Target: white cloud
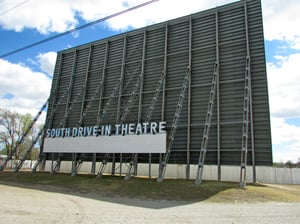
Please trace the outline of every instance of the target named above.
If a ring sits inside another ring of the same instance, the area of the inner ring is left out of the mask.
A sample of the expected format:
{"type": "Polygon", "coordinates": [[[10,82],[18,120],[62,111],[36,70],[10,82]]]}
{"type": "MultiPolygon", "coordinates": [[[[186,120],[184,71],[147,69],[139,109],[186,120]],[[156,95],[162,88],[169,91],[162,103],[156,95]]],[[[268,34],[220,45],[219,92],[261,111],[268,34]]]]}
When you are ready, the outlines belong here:
{"type": "Polygon", "coordinates": [[[271,118],[272,124],[271,122],[272,128],[272,133],[273,143],[276,144],[280,144],[288,142],[293,142],[294,146],[297,146],[300,153],[300,127],[294,126],[296,125],[291,125],[287,124],[285,119],[283,118],[277,118],[272,116],[271,118]]]}
{"type": "Polygon", "coordinates": [[[297,162],[300,157],[300,127],[295,125],[288,124],[286,120],[290,118],[295,119],[300,119],[300,102],[299,98],[300,92],[300,74],[298,71],[298,67],[300,60],[300,53],[296,54],[292,54],[287,56],[274,56],[279,61],[275,63],[267,63],[269,94],[271,116],[271,125],[273,149],[273,159],[277,162],[285,162],[289,160],[297,162]]]}
{"type": "MultiPolygon", "coordinates": [[[[75,1],[69,0],[64,1],[58,0],[31,0],[19,7],[5,14],[0,17],[0,26],[5,29],[10,30],[21,31],[26,28],[35,29],[39,32],[45,34],[53,32],[63,32],[75,27],[78,23],[79,17],[86,21],[92,21],[115,13],[147,1],[135,0],[116,0],[112,1],[106,0],[79,0],[75,1]]],[[[195,12],[233,2],[238,0],[212,0],[208,1],[190,0],[181,1],[167,0],[160,0],[151,4],[125,14],[106,21],[109,28],[117,30],[123,30],[129,27],[136,28],[186,15],[195,12]]],[[[300,49],[300,21],[299,13],[300,9],[300,1],[296,0],[262,0],[264,20],[265,36],[267,40],[281,40],[288,41],[291,47],[300,49]]],[[[0,12],[20,3],[20,0],[1,1],[0,12]]]]}
{"type": "Polygon", "coordinates": [[[102,0],[92,0],[94,1],[89,0],[89,1],[84,0],[80,0],[73,3],[72,4],[74,8],[77,12],[80,17],[87,21],[94,21],[95,19],[99,19],[107,16],[123,10],[127,7],[122,3],[126,1],[122,0],[116,0],[112,1],[102,0]]]}
{"type": "MultiPolygon", "coordinates": [[[[132,0],[116,0],[112,1],[106,0],[80,0],[74,1],[68,0],[64,1],[58,0],[32,0],[5,14],[0,17],[0,24],[3,29],[12,30],[20,32],[26,28],[34,29],[43,34],[47,34],[53,32],[63,32],[75,27],[78,23],[78,17],[86,21],[91,21],[108,16],[148,1],[132,0]]],[[[233,0],[213,0],[209,1],[189,0],[181,1],[165,0],[161,0],[133,11],[106,21],[109,27],[116,30],[125,29],[129,27],[137,28],[154,23],[186,15],[194,12],[235,1],[233,0]]],[[[3,1],[0,6],[0,12],[4,10],[20,3],[19,0],[3,1]]]]}
{"type": "MultiPolygon", "coordinates": [[[[69,0],[31,0],[21,6],[0,16],[0,27],[7,30],[21,31],[25,29],[34,29],[43,34],[48,34],[52,32],[63,32],[77,26],[79,17],[88,22],[110,15],[149,0],[79,0],[75,1],[69,0]]],[[[299,157],[299,127],[287,124],[286,118],[300,118],[300,102],[299,98],[300,92],[300,75],[298,67],[300,60],[300,54],[276,55],[277,62],[267,64],[268,74],[270,106],[272,117],[272,132],[274,147],[275,161],[279,161],[278,156],[287,160],[293,157],[299,157]]],[[[50,91],[51,80],[42,73],[35,72],[21,64],[13,64],[0,59],[0,106],[9,109],[24,113],[29,112],[34,115],[47,98],[50,91]],[[3,96],[9,93],[13,98],[8,100],[3,96]]],[[[136,28],[190,14],[195,12],[233,2],[238,0],[187,0],[183,1],[165,0],[160,0],[147,6],[106,21],[106,26],[111,29],[118,30],[123,30],[130,27],[136,28]]],[[[288,47],[287,52],[291,48],[300,50],[300,15],[300,0],[262,0],[264,23],[264,35],[267,40],[280,40],[285,42],[288,47]]],[[[51,76],[53,72],[55,60],[55,53],[49,52],[44,54],[39,54],[33,62],[40,66],[41,70],[51,76]]],[[[20,0],[1,1],[0,13],[21,2],[20,0]]],[[[78,37],[79,33],[75,32],[74,38],[78,37]]]]}
{"type": "Polygon", "coordinates": [[[50,93],[51,79],[47,78],[43,73],[38,72],[34,72],[30,69],[20,64],[13,64],[7,61],[0,59],[0,68],[1,66],[0,75],[0,108],[4,108],[9,110],[18,112],[22,114],[29,113],[33,115],[37,114],[38,111],[42,105],[47,99],[50,93]],[[7,94],[11,94],[12,98],[8,99],[5,97],[7,94]]]}
{"type": "MultiPolygon", "coordinates": [[[[191,14],[200,11],[211,8],[231,2],[238,1],[236,0],[212,0],[208,1],[190,0],[181,1],[167,0],[160,0],[144,7],[138,9],[108,20],[106,24],[110,28],[114,30],[125,30],[129,28],[138,28],[146,26],[151,24],[160,22],[191,14]]],[[[123,8],[119,8],[116,7],[114,11],[112,9],[111,13],[115,13],[119,11],[124,10],[126,4],[126,7],[130,7],[138,5],[142,3],[140,0],[128,0],[123,2],[123,8]]],[[[90,19],[91,17],[86,17],[87,12],[86,14],[85,10],[81,10],[85,13],[82,13],[84,19],[90,19]]]]}
{"type": "MultiPolygon", "coordinates": [[[[28,29],[34,29],[43,34],[47,34],[52,32],[56,32],[60,33],[71,29],[78,25],[78,16],[87,21],[89,21],[106,16],[124,9],[123,0],[115,0],[114,2],[106,0],[80,0],[76,1],[68,0],[64,1],[58,0],[31,0],[25,4],[5,14],[0,17],[0,24],[3,29],[20,32],[27,28],[28,29]]],[[[0,12],[21,2],[18,0],[3,1],[0,6],[0,12]]]]}
{"type": "MultiPolygon", "coordinates": [[[[41,33],[46,34],[50,32],[62,32],[69,29],[74,28],[77,23],[74,10],[71,6],[72,1],[67,1],[55,0],[47,1],[31,0],[25,4],[5,14],[0,17],[0,25],[5,29],[9,30],[13,30],[19,32],[26,28],[35,29],[41,33]]],[[[11,0],[9,1],[5,1],[1,3],[1,8],[11,8],[11,6],[17,5],[21,2],[18,0],[11,0]]]]}
{"type": "Polygon", "coordinates": [[[286,1],[278,0],[262,0],[263,11],[264,19],[264,32],[266,40],[281,40],[286,41],[291,43],[291,47],[298,49],[300,49],[300,31],[299,27],[300,25],[300,18],[299,14],[300,8],[300,0],[284,0],[286,1]]]}
{"type": "Polygon", "coordinates": [[[281,161],[284,162],[291,160],[296,163],[300,157],[300,127],[298,127],[294,125],[287,124],[285,119],[281,118],[271,117],[272,132],[272,136],[274,161],[279,162],[281,161]]]}
{"type": "Polygon", "coordinates": [[[271,115],[271,125],[273,149],[273,159],[277,162],[286,162],[290,160],[296,163],[300,157],[300,127],[295,125],[288,124],[286,120],[290,118],[295,119],[300,119],[300,102],[299,98],[300,92],[300,74],[298,71],[298,67],[300,60],[300,53],[296,54],[291,54],[287,56],[281,56],[279,55],[275,56],[277,62],[267,64],[268,77],[269,95],[271,115]]]}
{"type": "Polygon", "coordinates": [[[296,54],[292,54],[285,57],[279,56],[275,57],[280,61],[276,64],[272,63],[268,63],[267,67],[268,75],[269,97],[270,101],[271,115],[278,117],[283,117],[287,118],[292,117],[300,117],[300,102],[299,98],[300,94],[300,73],[299,71],[300,53],[296,54]]]}
{"type": "MultiPolygon", "coordinates": [[[[111,19],[107,21],[108,25],[113,29],[118,30],[123,30],[129,28],[129,27],[138,28],[151,24],[160,22],[182,16],[187,15],[200,10],[204,8],[205,1],[192,0],[183,1],[163,0],[158,1],[152,4],[134,11],[125,14],[111,19]]],[[[140,1],[136,0],[129,0],[127,5],[131,6],[140,4],[140,1]]]]}
{"type": "Polygon", "coordinates": [[[272,128],[273,158],[277,162],[281,161],[285,162],[289,160],[296,162],[300,156],[300,127],[295,125],[288,124],[286,119],[300,119],[300,102],[299,98],[300,92],[300,73],[298,72],[298,68],[300,60],[300,53],[290,53],[292,49],[300,49],[300,31],[298,28],[300,25],[300,17],[298,16],[300,9],[300,2],[297,0],[289,0],[285,1],[277,0],[263,0],[262,2],[264,19],[264,31],[265,39],[270,41],[279,40],[284,44],[285,49],[283,49],[278,46],[278,52],[284,52],[284,55],[278,55],[274,56],[276,62],[268,63],[267,66],[269,95],[271,116],[272,128]]]}
{"type": "Polygon", "coordinates": [[[38,59],[41,71],[45,72],[46,73],[51,77],[53,76],[53,73],[56,60],[57,53],[55,52],[48,52],[43,54],[41,53],[37,56],[37,60],[38,59]]]}

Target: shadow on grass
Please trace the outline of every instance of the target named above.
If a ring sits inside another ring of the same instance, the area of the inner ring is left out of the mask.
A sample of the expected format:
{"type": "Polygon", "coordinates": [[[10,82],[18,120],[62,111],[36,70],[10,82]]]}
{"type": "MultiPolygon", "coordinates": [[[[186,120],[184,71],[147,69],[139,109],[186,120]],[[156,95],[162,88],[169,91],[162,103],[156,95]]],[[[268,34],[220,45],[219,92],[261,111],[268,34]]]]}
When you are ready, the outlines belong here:
{"type": "Polygon", "coordinates": [[[33,174],[29,172],[12,172],[6,171],[0,173],[0,184],[44,191],[66,194],[81,197],[133,206],[158,209],[184,205],[192,203],[204,201],[217,194],[225,190],[238,187],[238,183],[210,181],[203,181],[201,185],[195,185],[194,180],[176,179],[165,179],[162,183],[158,183],[156,179],[142,178],[132,178],[125,182],[124,177],[114,176],[104,176],[99,180],[93,175],[85,175],[81,174],[73,177],[65,173],[57,173],[54,175],[44,172],[40,172],[33,174]]]}

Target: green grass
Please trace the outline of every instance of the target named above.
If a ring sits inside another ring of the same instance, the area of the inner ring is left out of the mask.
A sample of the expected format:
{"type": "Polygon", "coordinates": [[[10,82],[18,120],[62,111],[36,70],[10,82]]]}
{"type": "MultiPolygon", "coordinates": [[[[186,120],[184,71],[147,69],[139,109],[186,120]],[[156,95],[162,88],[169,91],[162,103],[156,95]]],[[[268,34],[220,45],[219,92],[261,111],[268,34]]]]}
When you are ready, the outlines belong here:
{"type": "Polygon", "coordinates": [[[171,200],[191,202],[207,201],[212,202],[266,202],[270,201],[285,202],[300,202],[300,187],[292,190],[279,188],[278,187],[255,184],[248,184],[246,189],[239,188],[239,183],[229,182],[203,181],[201,185],[195,185],[194,180],[176,179],[165,179],[162,183],[158,183],[156,179],[142,178],[132,178],[125,182],[124,177],[114,176],[104,176],[99,180],[93,175],[78,175],[73,177],[65,173],[57,173],[54,175],[44,172],[33,173],[27,172],[13,172],[5,171],[0,173],[0,184],[30,188],[47,191],[52,191],[70,194],[87,194],[91,194],[95,197],[123,197],[140,199],[163,200],[171,200]]]}
{"type": "Polygon", "coordinates": [[[33,188],[41,188],[58,187],[65,191],[69,192],[69,191],[85,193],[86,192],[99,194],[101,196],[117,196],[135,198],[172,200],[189,201],[203,201],[225,190],[239,187],[238,183],[209,181],[205,181],[200,185],[196,186],[193,180],[177,179],[165,179],[162,183],[158,183],[156,179],[142,178],[132,178],[126,182],[123,177],[113,176],[104,176],[100,179],[98,179],[92,175],[78,175],[74,177],[70,176],[70,174],[58,173],[54,175],[50,175],[49,173],[38,172],[33,174],[28,172],[0,172],[0,183],[5,184],[16,185],[33,188]]]}

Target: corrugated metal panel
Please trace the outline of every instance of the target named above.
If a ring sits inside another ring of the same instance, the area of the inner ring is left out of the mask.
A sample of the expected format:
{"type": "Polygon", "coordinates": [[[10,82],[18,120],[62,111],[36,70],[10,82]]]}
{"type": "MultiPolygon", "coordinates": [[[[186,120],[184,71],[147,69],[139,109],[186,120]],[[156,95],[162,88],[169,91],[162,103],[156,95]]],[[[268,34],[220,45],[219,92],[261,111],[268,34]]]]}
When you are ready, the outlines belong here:
{"type": "MultiPolygon", "coordinates": [[[[143,76],[140,88],[142,97],[138,94],[125,121],[130,122],[136,122],[145,120],[157,84],[163,70],[166,75],[165,84],[162,89],[152,116],[153,121],[166,120],[168,131],[171,127],[183,80],[191,58],[191,75],[190,98],[187,91],[169,163],[194,164],[198,162],[199,153],[208,103],[211,81],[215,63],[219,55],[219,100],[219,111],[216,102],[214,105],[206,160],[208,164],[240,164],[240,153],[242,141],[244,84],[247,49],[247,39],[249,40],[251,61],[252,95],[255,159],[256,165],[272,165],[272,155],[268,96],[262,20],[260,1],[246,1],[247,11],[244,7],[244,1],[239,1],[234,3],[130,32],[64,51],[58,53],[54,74],[48,114],[48,128],[61,127],[66,112],[70,111],[65,125],[70,127],[77,126],[80,119],[84,117],[82,125],[97,125],[97,118],[105,108],[107,112],[101,124],[113,124],[119,120],[122,112],[126,107],[134,86],[138,81],[139,75],[143,76]],[[115,88],[119,87],[117,93],[113,98],[109,107],[104,108],[115,88]],[[248,37],[246,32],[245,11],[247,13],[248,37]],[[220,160],[218,161],[217,150],[220,150],[220,160]],[[220,132],[220,139],[218,139],[218,127],[220,132]],[[218,125],[218,115],[221,119],[218,125]],[[121,81],[120,87],[116,84],[121,81]],[[190,134],[188,131],[190,121],[190,134]],[[87,115],[82,115],[83,110],[87,115]]],[[[138,162],[149,162],[148,154],[140,154],[138,162]]],[[[161,158],[159,154],[153,154],[150,161],[158,163],[161,158]]],[[[248,148],[252,149],[251,138],[248,143],[248,148]]],[[[249,163],[253,163],[249,150],[249,163]]],[[[70,159],[70,155],[65,155],[64,159],[70,159]]],[[[91,155],[86,155],[86,159],[91,159],[91,155]]]]}

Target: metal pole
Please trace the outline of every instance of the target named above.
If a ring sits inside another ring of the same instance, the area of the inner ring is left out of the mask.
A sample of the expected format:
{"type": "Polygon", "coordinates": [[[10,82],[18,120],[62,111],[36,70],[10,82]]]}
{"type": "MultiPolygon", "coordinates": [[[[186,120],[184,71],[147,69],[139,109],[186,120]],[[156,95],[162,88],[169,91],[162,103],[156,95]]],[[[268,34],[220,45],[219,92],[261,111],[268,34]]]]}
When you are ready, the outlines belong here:
{"type": "Polygon", "coordinates": [[[77,157],[77,153],[72,153],[72,167],[71,176],[76,176],[76,165],[77,157]]]}
{"type": "MultiPolygon", "coordinates": [[[[146,49],[147,33],[145,29],[144,34],[143,45],[142,62],[141,75],[142,77],[140,85],[139,101],[138,116],[138,122],[141,122],[142,112],[142,96],[144,84],[144,73],[145,65],[146,49]]],[[[137,175],[137,170],[138,154],[137,154],[134,160],[134,175],[137,175]]]]}
{"type": "MultiPolygon", "coordinates": [[[[248,146],[248,132],[249,112],[251,105],[251,101],[250,103],[251,97],[251,60],[249,46],[248,22],[247,1],[244,1],[244,8],[245,24],[246,46],[247,50],[246,63],[245,84],[244,98],[243,119],[243,130],[241,158],[241,162],[240,183],[240,187],[246,187],[247,162],[248,146]]],[[[251,112],[250,115],[252,115],[251,112]]],[[[252,152],[253,154],[253,149],[252,152]]]]}
{"type": "MultiPolygon", "coordinates": [[[[121,101],[123,89],[123,85],[125,66],[126,52],[127,40],[127,36],[124,36],[123,51],[122,61],[121,72],[120,81],[119,92],[117,108],[117,113],[116,122],[117,124],[120,122],[120,118],[121,112],[120,114],[121,106],[121,101]]],[[[115,170],[115,154],[113,154],[112,169],[112,173],[114,176],[115,170]]],[[[121,162],[121,153],[120,156],[120,166],[122,165],[121,162]]]]}
{"type": "Polygon", "coordinates": [[[190,159],[191,133],[191,102],[192,92],[191,88],[192,78],[192,19],[190,16],[189,25],[189,62],[190,74],[191,72],[188,84],[188,109],[187,128],[187,155],[186,160],[187,158],[186,165],[186,179],[190,179],[190,159]]]}
{"type": "Polygon", "coordinates": [[[80,116],[79,125],[82,125],[83,119],[83,115],[85,107],[85,103],[87,90],[87,85],[89,74],[89,70],[91,58],[92,52],[92,44],[90,44],[89,49],[88,63],[87,64],[85,80],[83,89],[82,101],[81,108],[80,116]]]}
{"type": "Polygon", "coordinates": [[[100,119],[101,115],[102,106],[102,102],[104,91],[104,86],[106,71],[107,62],[109,46],[109,42],[107,40],[106,44],[104,60],[103,62],[102,77],[100,82],[99,85],[101,85],[100,93],[99,98],[99,103],[97,115],[97,126],[99,126],[101,121],[100,119]]]}
{"type": "Polygon", "coordinates": [[[91,174],[94,174],[95,176],[96,172],[96,159],[97,155],[98,154],[94,153],[92,155],[92,161],[91,174]]]}
{"type": "MultiPolygon", "coordinates": [[[[250,125],[251,144],[251,148],[252,164],[253,173],[252,174],[253,183],[256,183],[256,171],[255,152],[255,147],[254,130],[253,111],[252,94],[251,75],[251,63],[249,66],[249,87],[250,85],[249,92],[249,99],[250,125]]],[[[247,7],[247,3],[245,0],[244,4],[245,16],[246,34],[247,52],[247,56],[250,58],[249,34],[248,29],[249,29],[248,24],[248,16],[247,7]]]]}
{"type": "Polygon", "coordinates": [[[138,122],[141,122],[142,110],[142,97],[144,82],[144,74],[145,64],[146,48],[147,34],[145,29],[144,33],[143,48],[142,59],[141,76],[142,76],[141,79],[140,89],[139,96],[139,100],[138,117],[138,122]]]}
{"type": "Polygon", "coordinates": [[[51,156],[51,169],[50,174],[53,175],[54,173],[54,153],[52,153],[51,156]]]}
{"type": "Polygon", "coordinates": [[[67,100],[65,108],[65,114],[64,121],[62,125],[62,127],[66,127],[67,122],[68,118],[69,117],[66,117],[68,113],[69,108],[69,104],[71,100],[72,94],[72,88],[75,74],[76,61],[77,57],[77,50],[75,50],[74,53],[73,63],[72,67],[72,71],[70,76],[69,87],[68,91],[67,100]]]}
{"type": "MultiPolygon", "coordinates": [[[[52,128],[53,116],[54,118],[55,110],[55,106],[57,97],[60,78],[60,77],[62,73],[62,66],[64,58],[63,55],[65,54],[61,53],[60,61],[59,66],[57,78],[55,84],[56,85],[51,88],[54,88],[54,93],[50,95],[50,96],[54,97],[52,99],[51,111],[51,115],[49,118],[47,115],[46,126],[45,128],[52,128]]],[[[58,54],[57,59],[58,61],[59,56],[58,54]]],[[[50,97],[49,99],[49,106],[50,104],[50,97]]],[[[53,91],[52,89],[51,93],[53,91]]]]}
{"type": "MultiPolygon", "coordinates": [[[[63,53],[59,54],[58,53],[57,60],[58,60],[60,54],[60,59],[57,78],[55,82],[55,86],[53,86],[54,90],[55,91],[51,90],[51,94],[49,94],[53,97],[52,100],[51,110],[51,114],[49,117],[48,114],[46,120],[45,125],[45,129],[50,128],[52,128],[53,116],[54,118],[55,110],[55,106],[57,97],[58,89],[62,69],[63,59],[64,61],[63,53]],[[52,95],[52,91],[54,92],[52,95]]],[[[42,140],[40,151],[41,149],[39,157],[42,157],[45,135],[43,135],[41,142],[42,140]]],[[[32,170],[34,172],[35,172],[37,167],[42,160],[38,160],[38,162],[32,170]]],[[[54,155],[52,152],[51,174],[52,172],[54,155]]],[[[45,158],[43,166],[45,167],[46,160],[46,156],[45,154],[45,158]]],[[[50,97],[49,99],[49,106],[50,104],[50,97]]],[[[48,111],[49,113],[49,110],[48,111]]]]}
{"type": "MultiPolygon", "coordinates": [[[[218,75],[217,80],[217,154],[218,172],[218,181],[221,181],[221,154],[220,150],[221,146],[220,123],[220,75],[218,75]]],[[[218,11],[216,10],[215,18],[216,20],[216,60],[219,65],[219,35],[218,16],[218,11]]]]}
{"type": "MultiPolygon", "coordinates": [[[[168,23],[166,23],[165,28],[165,40],[164,57],[164,67],[163,69],[165,77],[163,81],[162,99],[162,105],[161,120],[164,121],[165,117],[165,107],[166,91],[167,73],[168,54],[168,23]]],[[[159,171],[162,161],[162,155],[160,152],[159,159],[159,171]]]]}

